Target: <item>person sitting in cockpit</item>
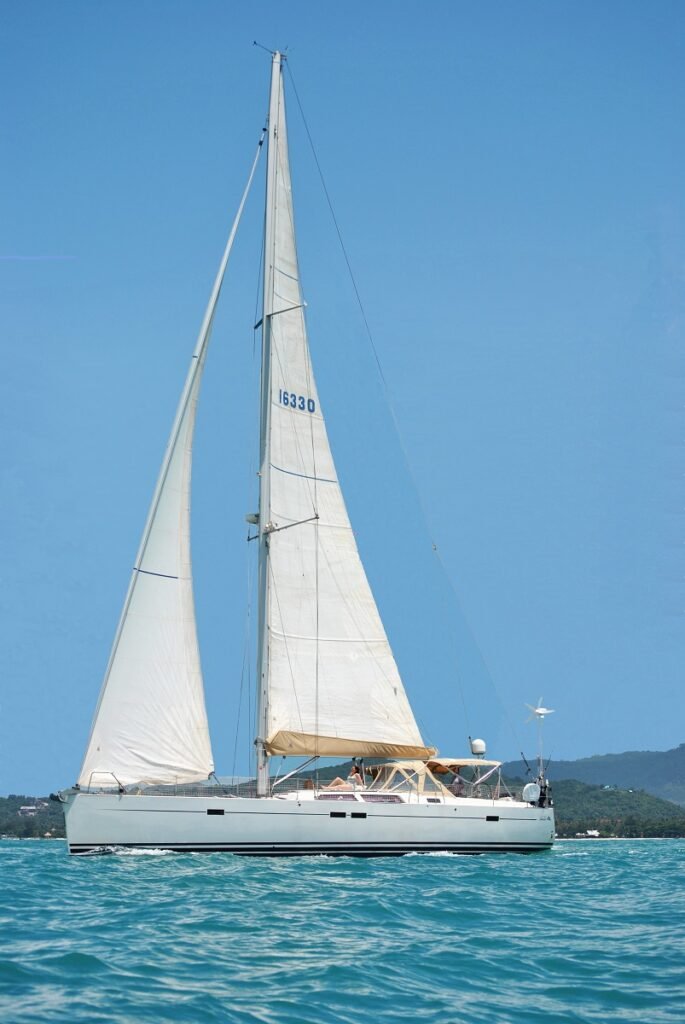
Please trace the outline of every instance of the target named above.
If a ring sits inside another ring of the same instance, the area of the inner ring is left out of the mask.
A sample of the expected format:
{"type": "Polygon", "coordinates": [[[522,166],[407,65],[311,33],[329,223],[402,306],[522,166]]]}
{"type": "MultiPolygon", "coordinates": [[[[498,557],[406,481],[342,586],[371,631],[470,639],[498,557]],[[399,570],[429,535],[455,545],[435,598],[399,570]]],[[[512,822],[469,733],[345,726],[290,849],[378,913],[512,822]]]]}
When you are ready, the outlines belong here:
{"type": "Polygon", "coordinates": [[[465,787],[464,780],[460,773],[460,769],[456,768],[453,781],[448,788],[453,795],[457,797],[463,797],[465,794],[465,787]]]}

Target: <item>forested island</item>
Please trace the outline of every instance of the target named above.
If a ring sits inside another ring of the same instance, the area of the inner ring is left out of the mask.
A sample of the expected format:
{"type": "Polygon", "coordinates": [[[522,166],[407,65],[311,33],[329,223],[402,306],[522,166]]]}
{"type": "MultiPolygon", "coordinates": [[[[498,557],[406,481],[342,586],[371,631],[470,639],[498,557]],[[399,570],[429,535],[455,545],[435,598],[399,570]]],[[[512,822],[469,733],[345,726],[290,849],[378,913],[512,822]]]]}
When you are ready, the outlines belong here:
{"type": "Polygon", "coordinates": [[[557,835],[561,838],[567,838],[593,831],[598,832],[600,837],[648,838],[667,837],[685,837],[685,810],[672,802],[653,796],[642,790],[612,788],[584,783],[572,780],[558,780],[552,784],[557,835]]]}
{"type": "Polygon", "coordinates": [[[47,797],[38,797],[10,794],[9,796],[0,798],[0,838],[61,838],[65,836],[64,817],[61,803],[52,801],[47,797]]]}
{"type": "MultiPolygon", "coordinates": [[[[611,786],[626,790],[643,790],[652,795],[685,807],[685,743],[665,751],[631,751],[615,754],[595,755],[571,761],[553,759],[548,767],[548,776],[554,786],[561,780],[573,780],[591,785],[611,786]]],[[[527,767],[521,760],[503,764],[503,771],[507,777],[523,777],[527,767]]]]}

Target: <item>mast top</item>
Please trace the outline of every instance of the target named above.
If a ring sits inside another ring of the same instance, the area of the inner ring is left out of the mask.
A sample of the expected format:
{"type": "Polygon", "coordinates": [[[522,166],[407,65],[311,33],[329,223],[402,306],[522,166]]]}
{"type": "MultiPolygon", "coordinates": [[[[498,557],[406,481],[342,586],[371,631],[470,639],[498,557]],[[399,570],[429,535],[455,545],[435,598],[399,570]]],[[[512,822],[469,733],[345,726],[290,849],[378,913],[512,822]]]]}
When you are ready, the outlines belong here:
{"type": "Polygon", "coordinates": [[[274,50],[266,46],[253,39],[253,46],[256,46],[264,50],[272,55],[272,60],[274,64],[278,62],[281,66],[287,59],[287,46],[284,51],[274,50]]]}

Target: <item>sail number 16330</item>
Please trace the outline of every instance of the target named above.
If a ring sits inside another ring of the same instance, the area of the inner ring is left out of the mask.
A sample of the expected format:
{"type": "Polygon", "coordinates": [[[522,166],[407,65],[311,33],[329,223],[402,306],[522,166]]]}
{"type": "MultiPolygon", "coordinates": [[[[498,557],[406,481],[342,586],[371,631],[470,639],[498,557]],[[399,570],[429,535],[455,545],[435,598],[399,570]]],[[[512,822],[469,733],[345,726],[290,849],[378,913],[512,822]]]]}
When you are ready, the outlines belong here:
{"type": "Polygon", "coordinates": [[[314,413],[316,408],[315,401],[312,399],[283,389],[279,389],[279,403],[285,406],[302,411],[306,411],[310,413],[314,413]]]}

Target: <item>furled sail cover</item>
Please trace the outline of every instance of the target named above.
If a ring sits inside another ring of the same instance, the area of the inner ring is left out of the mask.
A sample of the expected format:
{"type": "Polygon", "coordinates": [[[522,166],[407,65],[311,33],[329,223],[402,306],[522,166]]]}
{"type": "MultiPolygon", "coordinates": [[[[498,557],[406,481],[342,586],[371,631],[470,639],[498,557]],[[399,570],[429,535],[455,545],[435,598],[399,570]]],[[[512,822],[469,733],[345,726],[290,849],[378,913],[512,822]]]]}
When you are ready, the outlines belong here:
{"type": "Polygon", "coordinates": [[[271,389],[268,478],[262,492],[268,503],[262,510],[269,537],[267,612],[268,634],[268,695],[266,749],[272,754],[370,755],[420,757],[429,756],[414,718],[357,549],[334,466],[311,365],[302,306],[295,241],[281,73],[272,90],[269,149],[271,210],[267,210],[267,234],[265,312],[270,318],[270,367],[271,389]]]}
{"type": "Polygon", "coordinates": [[[87,751],[78,782],[82,786],[183,783],[207,778],[213,767],[195,622],[190,553],[190,496],[192,444],[195,414],[202,369],[201,363],[191,375],[170,441],[104,681],[87,751]]]}

